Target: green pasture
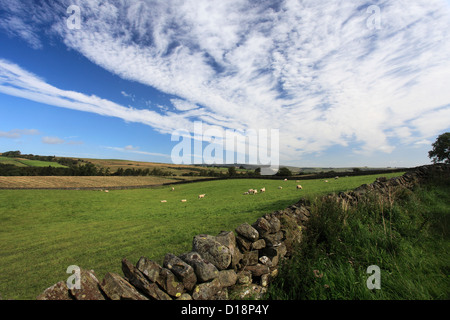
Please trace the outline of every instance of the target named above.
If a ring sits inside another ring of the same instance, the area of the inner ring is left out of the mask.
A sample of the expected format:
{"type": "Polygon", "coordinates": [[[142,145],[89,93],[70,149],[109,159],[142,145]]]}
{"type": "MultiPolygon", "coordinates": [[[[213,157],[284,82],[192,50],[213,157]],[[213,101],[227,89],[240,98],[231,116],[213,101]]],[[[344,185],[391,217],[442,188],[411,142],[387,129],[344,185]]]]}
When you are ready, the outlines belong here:
{"type": "Polygon", "coordinates": [[[10,164],[15,165],[21,167],[49,167],[47,166],[56,167],[67,167],[56,162],[48,161],[47,161],[20,159],[8,157],[4,157],[0,156],[0,163],[3,164],[10,164]]]}
{"type": "Polygon", "coordinates": [[[71,265],[77,265],[82,268],[93,269],[101,282],[106,272],[121,272],[121,259],[126,257],[134,264],[142,255],[161,263],[165,253],[179,254],[191,250],[192,237],[204,233],[215,235],[223,230],[230,231],[243,222],[253,223],[260,216],[286,207],[296,202],[302,197],[311,198],[324,194],[353,189],[365,183],[372,183],[377,176],[394,177],[402,173],[389,174],[331,179],[326,183],[322,180],[304,180],[299,183],[295,181],[244,179],[201,182],[176,185],[173,192],[169,186],[147,189],[96,191],[40,190],[0,190],[0,293],[3,299],[33,299],[45,289],[59,281],[65,281],[69,275],[65,270],[71,265]],[[254,195],[243,195],[249,188],[266,188],[266,193],[254,195]],[[303,190],[296,190],[296,184],[302,184],[303,190]],[[198,199],[198,194],[206,194],[205,199],[198,199]]]}

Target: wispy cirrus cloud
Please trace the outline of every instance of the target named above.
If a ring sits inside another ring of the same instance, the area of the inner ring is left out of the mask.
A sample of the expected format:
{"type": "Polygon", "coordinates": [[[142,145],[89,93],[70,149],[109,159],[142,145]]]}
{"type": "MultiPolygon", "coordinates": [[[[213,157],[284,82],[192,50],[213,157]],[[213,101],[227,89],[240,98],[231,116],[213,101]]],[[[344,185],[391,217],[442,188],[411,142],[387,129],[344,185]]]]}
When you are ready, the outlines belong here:
{"type": "MultiPolygon", "coordinates": [[[[398,142],[412,144],[428,139],[449,127],[450,109],[450,93],[447,89],[450,82],[450,10],[447,2],[438,0],[396,1],[375,1],[381,12],[381,29],[367,28],[367,8],[372,4],[365,1],[293,1],[198,0],[194,1],[169,0],[165,1],[78,1],[61,1],[56,5],[46,4],[45,21],[52,21],[52,32],[62,38],[66,46],[82,54],[94,63],[123,78],[147,85],[180,98],[172,99],[173,112],[166,106],[152,110],[139,110],[118,105],[95,96],[61,90],[8,62],[0,61],[0,92],[19,96],[57,106],[101,114],[147,124],[162,133],[169,133],[175,129],[191,129],[193,120],[203,120],[205,125],[244,130],[263,128],[280,129],[280,148],[285,159],[295,159],[304,154],[320,152],[334,145],[346,146],[357,144],[356,153],[392,152],[398,142]],[[80,30],[69,30],[65,23],[63,7],[70,4],[80,5],[83,22],[80,30]],[[53,20],[47,16],[53,11],[53,20]]],[[[37,26],[36,22],[27,20],[22,10],[11,10],[23,25],[37,26]]]]}
{"type": "Polygon", "coordinates": [[[47,144],[53,145],[64,144],[66,141],[58,137],[54,137],[46,136],[41,139],[42,143],[47,144]]]}
{"type": "Polygon", "coordinates": [[[167,154],[144,151],[143,151],[139,149],[141,148],[130,145],[129,146],[121,147],[116,147],[106,146],[102,148],[127,153],[132,153],[142,155],[154,156],[166,158],[170,159],[172,157],[171,156],[167,154]]]}
{"type": "Polygon", "coordinates": [[[40,134],[39,130],[33,129],[13,129],[9,131],[0,131],[0,138],[17,139],[18,139],[25,135],[38,135],[40,134]]]}

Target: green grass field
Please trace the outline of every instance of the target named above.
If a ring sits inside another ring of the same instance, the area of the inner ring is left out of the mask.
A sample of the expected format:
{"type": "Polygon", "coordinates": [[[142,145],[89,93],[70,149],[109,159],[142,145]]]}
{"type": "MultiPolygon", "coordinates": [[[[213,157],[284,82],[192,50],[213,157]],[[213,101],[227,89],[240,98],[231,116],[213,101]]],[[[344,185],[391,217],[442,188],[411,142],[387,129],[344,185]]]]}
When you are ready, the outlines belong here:
{"type": "MultiPolygon", "coordinates": [[[[108,271],[121,274],[121,259],[125,257],[134,263],[143,255],[161,263],[165,253],[179,254],[191,250],[192,238],[198,234],[205,233],[214,235],[224,230],[231,231],[244,222],[252,223],[260,216],[286,207],[296,202],[302,197],[313,198],[319,195],[353,189],[365,183],[372,183],[378,175],[341,178],[337,180],[331,179],[327,184],[322,180],[305,180],[300,182],[304,189],[296,190],[296,181],[264,180],[227,180],[191,183],[175,186],[175,191],[170,191],[170,187],[161,187],[149,189],[118,190],[107,193],[98,191],[34,190],[0,190],[0,293],[3,299],[33,299],[45,289],[59,281],[67,279],[66,268],[71,265],[95,270],[100,282],[108,271]],[[250,188],[266,188],[266,194],[242,195],[250,188]],[[207,194],[204,199],[198,200],[198,194],[207,194]],[[181,203],[181,199],[187,199],[187,203],[181,203]],[[278,186],[284,187],[279,191],[278,186]]],[[[402,173],[381,175],[387,177],[398,176],[402,173]]]]}
{"type": "Polygon", "coordinates": [[[48,161],[30,160],[18,158],[4,157],[0,156],[0,163],[3,164],[10,164],[15,165],[21,167],[46,167],[50,166],[53,167],[67,167],[56,162],[48,161]]]}

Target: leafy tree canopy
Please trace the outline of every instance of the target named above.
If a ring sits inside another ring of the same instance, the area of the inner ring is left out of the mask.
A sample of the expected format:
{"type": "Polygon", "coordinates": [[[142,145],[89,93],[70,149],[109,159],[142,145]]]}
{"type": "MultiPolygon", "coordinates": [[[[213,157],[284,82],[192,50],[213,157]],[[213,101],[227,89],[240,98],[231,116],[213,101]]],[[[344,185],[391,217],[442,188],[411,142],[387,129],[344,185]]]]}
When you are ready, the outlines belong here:
{"type": "Polygon", "coordinates": [[[441,134],[437,139],[432,145],[433,149],[428,153],[429,157],[433,162],[434,163],[444,162],[445,163],[450,163],[450,132],[446,132],[446,133],[441,134]]]}

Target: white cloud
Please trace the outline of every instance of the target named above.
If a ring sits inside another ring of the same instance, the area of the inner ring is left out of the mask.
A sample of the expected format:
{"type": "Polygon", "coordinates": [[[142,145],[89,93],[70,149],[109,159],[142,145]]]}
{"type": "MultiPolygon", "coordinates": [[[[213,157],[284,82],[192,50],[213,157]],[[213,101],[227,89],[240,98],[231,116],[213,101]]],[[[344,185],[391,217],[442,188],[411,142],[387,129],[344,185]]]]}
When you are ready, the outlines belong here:
{"type": "Polygon", "coordinates": [[[65,143],[68,145],[76,146],[78,145],[82,145],[85,143],[82,141],[69,141],[65,143]]]}
{"type": "Polygon", "coordinates": [[[121,92],[121,93],[124,97],[129,98],[134,102],[135,100],[135,95],[131,94],[126,93],[128,92],[122,91],[121,92]]]}
{"type": "Polygon", "coordinates": [[[104,148],[111,150],[122,152],[132,153],[136,154],[152,156],[156,156],[166,158],[170,158],[170,155],[159,153],[144,151],[138,150],[140,149],[132,146],[120,147],[115,147],[105,146],[104,148]]]}
{"type": "Polygon", "coordinates": [[[135,147],[131,145],[129,145],[124,148],[124,149],[128,151],[134,151],[139,149],[139,147],[135,147]]]}
{"type": "Polygon", "coordinates": [[[34,129],[14,129],[6,132],[4,131],[0,131],[0,138],[18,139],[22,137],[24,135],[39,135],[40,133],[38,130],[34,129]]]}
{"type": "Polygon", "coordinates": [[[47,136],[42,138],[42,143],[46,144],[50,144],[54,145],[59,144],[64,144],[65,142],[66,141],[57,137],[49,137],[47,136]]]}
{"type": "Polygon", "coordinates": [[[450,107],[450,12],[448,3],[439,0],[387,1],[380,4],[381,30],[370,30],[367,26],[367,3],[360,1],[263,1],[257,2],[240,0],[152,1],[72,1],[82,8],[83,21],[81,30],[68,30],[63,19],[57,19],[51,30],[63,37],[65,44],[100,66],[125,79],[139,82],[180,98],[170,100],[176,111],[170,112],[166,105],[156,110],[138,110],[118,105],[95,96],[61,90],[18,67],[0,60],[0,92],[15,95],[58,106],[144,123],[163,133],[169,133],[175,129],[191,129],[193,120],[203,119],[205,126],[239,129],[279,129],[283,160],[299,159],[303,154],[321,152],[334,145],[349,146],[359,155],[374,152],[392,153],[397,143],[413,143],[428,139],[449,127],[447,119],[450,107]]]}
{"type": "Polygon", "coordinates": [[[187,101],[182,100],[178,99],[171,99],[171,102],[176,109],[180,111],[186,111],[198,109],[199,107],[196,105],[187,101]]]}

